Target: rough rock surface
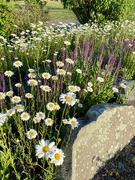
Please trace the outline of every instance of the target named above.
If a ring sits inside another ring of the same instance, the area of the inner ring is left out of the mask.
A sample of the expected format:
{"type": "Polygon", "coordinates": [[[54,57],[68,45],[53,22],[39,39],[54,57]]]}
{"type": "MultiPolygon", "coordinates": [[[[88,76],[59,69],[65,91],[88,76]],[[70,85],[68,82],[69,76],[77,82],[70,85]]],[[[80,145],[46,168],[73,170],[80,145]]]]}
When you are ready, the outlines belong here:
{"type": "Polygon", "coordinates": [[[80,120],[80,124],[79,128],[75,129],[71,135],[71,139],[68,147],[66,148],[65,153],[66,157],[64,162],[61,168],[61,171],[57,179],[70,180],[91,180],[100,168],[105,164],[107,160],[111,159],[116,153],[120,151],[128,144],[135,134],[135,108],[132,106],[112,104],[99,104],[94,106],[90,108],[86,115],[84,120],[80,120]]]}

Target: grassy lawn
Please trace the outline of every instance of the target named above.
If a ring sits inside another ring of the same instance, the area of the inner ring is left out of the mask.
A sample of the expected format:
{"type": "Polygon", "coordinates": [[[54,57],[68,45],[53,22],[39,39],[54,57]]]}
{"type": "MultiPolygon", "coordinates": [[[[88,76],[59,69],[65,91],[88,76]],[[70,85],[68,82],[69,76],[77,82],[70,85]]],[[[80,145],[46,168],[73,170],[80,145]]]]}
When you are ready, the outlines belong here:
{"type": "Polygon", "coordinates": [[[73,10],[64,9],[62,3],[58,1],[48,1],[47,5],[46,5],[49,11],[49,16],[50,20],[48,21],[56,23],[61,21],[64,22],[76,22],[77,20],[77,19],[73,12],[71,11],[73,10]]]}

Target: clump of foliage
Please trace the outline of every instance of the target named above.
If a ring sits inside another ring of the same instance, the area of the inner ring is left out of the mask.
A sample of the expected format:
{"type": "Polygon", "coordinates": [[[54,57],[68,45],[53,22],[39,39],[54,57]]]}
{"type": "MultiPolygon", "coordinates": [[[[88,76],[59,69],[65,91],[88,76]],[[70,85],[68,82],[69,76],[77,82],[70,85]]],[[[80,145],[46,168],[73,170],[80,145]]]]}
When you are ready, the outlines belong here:
{"type": "Polygon", "coordinates": [[[93,21],[102,22],[107,20],[112,21],[119,21],[122,19],[126,18],[134,7],[134,0],[128,0],[130,1],[124,0],[116,0],[118,1],[110,0],[105,0],[107,1],[99,0],[62,0],[63,3],[65,8],[71,8],[76,15],[79,21],[83,24],[88,22],[89,21],[93,21]]]}

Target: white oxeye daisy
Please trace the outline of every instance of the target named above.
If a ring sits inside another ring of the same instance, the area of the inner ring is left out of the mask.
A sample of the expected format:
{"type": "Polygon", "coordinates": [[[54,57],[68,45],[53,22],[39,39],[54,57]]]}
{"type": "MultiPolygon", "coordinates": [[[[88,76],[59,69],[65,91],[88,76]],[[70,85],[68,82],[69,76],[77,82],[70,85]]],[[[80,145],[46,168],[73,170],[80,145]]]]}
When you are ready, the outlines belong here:
{"type": "Polygon", "coordinates": [[[68,120],[67,119],[63,119],[62,122],[65,124],[69,124],[68,120]]]}
{"type": "Polygon", "coordinates": [[[37,155],[39,159],[40,158],[45,157],[46,159],[50,158],[50,157],[53,153],[55,142],[51,142],[48,140],[41,139],[40,141],[39,139],[39,145],[37,145],[35,146],[36,152],[36,157],[37,155]]]}
{"type": "Polygon", "coordinates": [[[71,72],[67,72],[67,75],[72,76],[72,73],[71,72]]]}
{"type": "Polygon", "coordinates": [[[7,114],[0,113],[0,125],[1,127],[7,118],[7,114]]]}
{"type": "Polygon", "coordinates": [[[36,73],[32,72],[33,73],[29,73],[28,76],[30,78],[36,78],[36,73]]]}
{"type": "Polygon", "coordinates": [[[82,70],[80,69],[76,69],[76,71],[78,74],[82,74],[82,70]]]}
{"type": "Polygon", "coordinates": [[[72,117],[74,118],[69,118],[69,123],[71,126],[73,130],[75,128],[78,127],[79,124],[76,118],[72,117]]]}
{"type": "Polygon", "coordinates": [[[71,42],[67,41],[64,41],[64,44],[68,46],[71,45],[71,42]]]}
{"type": "Polygon", "coordinates": [[[51,88],[49,86],[45,85],[41,85],[40,87],[43,91],[48,92],[52,91],[51,90],[51,88]]]}
{"type": "Polygon", "coordinates": [[[93,91],[92,87],[89,87],[88,85],[87,90],[89,92],[93,92],[93,91]]]}
{"type": "Polygon", "coordinates": [[[33,95],[31,93],[27,93],[26,92],[25,97],[29,99],[33,98],[33,95]]]}
{"type": "Polygon", "coordinates": [[[57,74],[60,75],[65,75],[66,73],[66,71],[62,69],[57,69],[57,74]]]}
{"type": "Polygon", "coordinates": [[[64,63],[60,61],[57,61],[56,64],[58,67],[63,67],[64,65],[64,63]]]}
{"type": "Polygon", "coordinates": [[[88,82],[88,86],[92,87],[94,85],[90,82],[88,82]]]}
{"type": "Polygon", "coordinates": [[[55,104],[51,102],[47,103],[46,106],[47,110],[51,111],[55,110],[55,104]]]}
{"type": "Polygon", "coordinates": [[[32,129],[31,129],[26,133],[26,137],[29,139],[33,139],[36,138],[36,137],[38,134],[36,130],[32,129]]]}
{"type": "Polygon", "coordinates": [[[114,93],[118,93],[119,92],[118,88],[114,87],[112,87],[112,89],[114,93]]]}
{"type": "Polygon", "coordinates": [[[55,110],[59,110],[60,108],[60,107],[57,102],[53,104],[55,104],[55,110]]]}
{"type": "Polygon", "coordinates": [[[120,87],[124,88],[124,90],[127,86],[123,83],[120,83],[120,87]]]}
{"type": "Polygon", "coordinates": [[[37,86],[38,85],[38,81],[34,79],[30,79],[27,81],[28,85],[33,86],[37,86]]]}
{"type": "Polygon", "coordinates": [[[100,77],[97,77],[97,81],[102,82],[104,82],[104,78],[100,77]]]}
{"type": "Polygon", "coordinates": [[[12,103],[17,103],[21,102],[21,98],[18,96],[13,96],[11,99],[12,103]]]}
{"type": "Polygon", "coordinates": [[[7,91],[6,94],[8,97],[12,97],[13,95],[13,91],[7,91]]]}
{"type": "Polygon", "coordinates": [[[22,84],[21,83],[17,83],[16,82],[15,87],[19,87],[18,88],[22,86],[22,84]]]}
{"type": "Polygon", "coordinates": [[[9,116],[13,116],[11,115],[15,114],[15,109],[16,111],[15,106],[14,108],[7,110],[7,115],[9,116]]]}
{"type": "Polygon", "coordinates": [[[54,121],[50,118],[46,118],[44,121],[47,126],[52,126],[53,122],[54,121]]]}
{"type": "Polygon", "coordinates": [[[9,70],[10,71],[5,71],[4,75],[10,77],[15,73],[13,72],[9,70]]]}
{"type": "Polygon", "coordinates": [[[51,63],[51,60],[47,59],[48,60],[44,60],[46,61],[44,62],[51,63]]]}
{"type": "Polygon", "coordinates": [[[39,117],[34,117],[33,120],[35,124],[40,122],[41,120],[41,118],[39,117]]]}
{"type": "Polygon", "coordinates": [[[64,158],[65,157],[63,151],[61,149],[55,148],[54,151],[54,153],[50,156],[51,162],[52,163],[56,164],[54,165],[57,166],[62,165],[63,164],[64,158]]]}
{"type": "Polygon", "coordinates": [[[43,79],[50,79],[51,75],[48,73],[43,73],[42,75],[43,79]]]}
{"type": "Polygon", "coordinates": [[[27,70],[31,73],[34,73],[36,71],[33,69],[29,69],[27,70]]]}
{"type": "Polygon", "coordinates": [[[64,105],[64,103],[72,106],[76,103],[76,94],[72,93],[74,92],[70,92],[66,94],[61,94],[59,98],[60,102],[61,100],[64,105]]]}
{"type": "Polygon", "coordinates": [[[14,65],[12,66],[19,67],[23,66],[23,63],[20,61],[16,61],[12,64],[14,65]]]}
{"type": "Polygon", "coordinates": [[[25,112],[23,112],[20,117],[21,117],[21,120],[26,121],[30,119],[30,117],[29,113],[25,112]]]}
{"type": "Polygon", "coordinates": [[[45,119],[45,113],[41,112],[37,112],[36,114],[36,118],[37,117],[41,119],[45,119]]]}
{"type": "Polygon", "coordinates": [[[19,112],[23,112],[25,108],[22,104],[17,104],[16,107],[16,111],[19,112]]]}
{"type": "Polygon", "coordinates": [[[72,59],[68,58],[66,58],[65,61],[70,64],[74,64],[74,61],[72,59]]]}
{"type": "Polygon", "coordinates": [[[52,76],[52,80],[57,81],[58,79],[58,77],[56,76],[52,76]]]}
{"type": "Polygon", "coordinates": [[[1,92],[0,93],[0,100],[1,100],[5,99],[6,95],[5,93],[1,92]]]}

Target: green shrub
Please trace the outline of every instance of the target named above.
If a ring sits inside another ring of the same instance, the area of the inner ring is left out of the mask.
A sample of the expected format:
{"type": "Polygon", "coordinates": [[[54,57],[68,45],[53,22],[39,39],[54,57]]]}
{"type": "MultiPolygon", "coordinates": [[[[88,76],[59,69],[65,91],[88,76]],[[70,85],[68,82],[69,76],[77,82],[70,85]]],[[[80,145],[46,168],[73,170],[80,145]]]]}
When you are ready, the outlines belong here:
{"type": "Polygon", "coordinates": [[[125,19],[134,7],[134,0],[128,0],[130,1],[124,0],[103,0],[84,0],[74,0],[76,1],[70,0],[63,0],[64,7],[71,7],[73,11],[76,15],[79,21],[84,24],[85,22],[86,24],[89,20],[93,21],[102,22],[107,20],[112,21],[120,21],[121,19],[125,19]]]}
{"type": "Polygon", "coordinates": [[[3,2],[1,3],[0,4],[0,35],[6,35],[6,36],[10,34],[11,33],[13,28],[14,18],[13,13],[14,9],[12,5],[9,3],[3,2]]]}

